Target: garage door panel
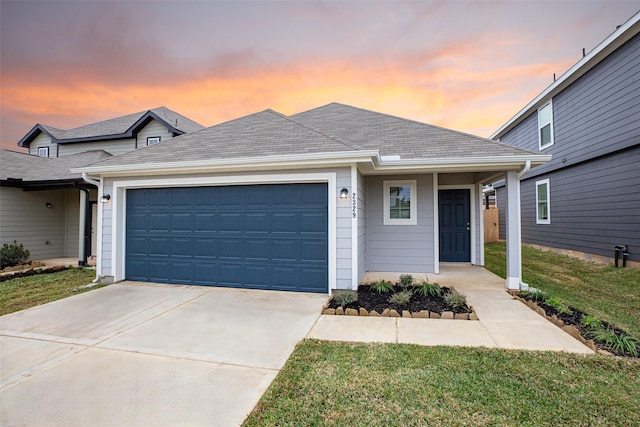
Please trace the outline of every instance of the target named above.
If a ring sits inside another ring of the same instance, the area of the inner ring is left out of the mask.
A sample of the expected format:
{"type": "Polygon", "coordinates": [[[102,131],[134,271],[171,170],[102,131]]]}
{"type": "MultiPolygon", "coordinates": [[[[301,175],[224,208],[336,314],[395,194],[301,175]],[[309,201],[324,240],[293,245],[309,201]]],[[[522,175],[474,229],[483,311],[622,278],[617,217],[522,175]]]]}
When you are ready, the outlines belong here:
{"type": "Polygon", "coordinates": [[[326,184],[281,184],[163,189],[136,189],[127,191],[126,252],[125,274],[127,279],[168,283],[189,283],[203,285],[241,287],[317,292],[328,292],[328,192],[326,184]]]}
{"type": "Polygon", "coordinates": [[[148,216],[148,222],[146,226],[140,229],[145,231],[152,230],[159,232],[168,232],[171,228],[171,217],[169,213],[163,212],[165,213],[143,214],[139,214],[135,216],[148,216]]]}
{"type": "Polygon", "coordinates": [[[311,262],[324,263],[326,260],[326,255],[328,250],[328,246],[326,241],[320,240],[301,240],[300,245],[300,261],[311,262]]]}

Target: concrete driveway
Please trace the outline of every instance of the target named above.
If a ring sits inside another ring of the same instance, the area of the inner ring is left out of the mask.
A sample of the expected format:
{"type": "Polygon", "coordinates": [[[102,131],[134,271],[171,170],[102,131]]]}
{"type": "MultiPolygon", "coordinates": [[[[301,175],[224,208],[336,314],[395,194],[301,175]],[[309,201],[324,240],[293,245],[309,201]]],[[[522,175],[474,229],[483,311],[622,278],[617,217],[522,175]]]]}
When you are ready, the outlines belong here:
{"type": "Polygon", "coordinates": [[[0,424],[4,426],[121,426],[204,425],[231,426],[241,424],[284,364],[298,341],[305,337],[316,321],[327,295],[129,283],[125,282],[20,312],[0,317],[0,424]]]}

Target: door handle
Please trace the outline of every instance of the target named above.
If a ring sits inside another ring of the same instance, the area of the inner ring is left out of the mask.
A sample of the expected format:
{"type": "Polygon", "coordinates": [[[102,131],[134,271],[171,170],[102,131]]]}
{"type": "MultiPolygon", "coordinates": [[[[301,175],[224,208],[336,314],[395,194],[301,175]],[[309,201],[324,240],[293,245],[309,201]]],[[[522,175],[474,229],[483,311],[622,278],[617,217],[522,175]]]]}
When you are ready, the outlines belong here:
{"type": "Polygon", "coordinates": [[[466,230],[469,231],[470,231],[470,225],[469,221],[466,225],[466,230]]]}

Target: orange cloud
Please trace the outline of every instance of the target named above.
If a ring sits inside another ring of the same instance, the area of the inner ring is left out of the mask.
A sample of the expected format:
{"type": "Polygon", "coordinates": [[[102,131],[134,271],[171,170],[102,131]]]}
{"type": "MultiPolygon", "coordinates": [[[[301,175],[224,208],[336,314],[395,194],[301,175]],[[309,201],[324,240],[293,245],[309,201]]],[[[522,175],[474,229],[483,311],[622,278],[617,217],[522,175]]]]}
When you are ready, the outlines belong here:
{"type": "Polygon", "coordinates": [[[92,80],[87,75],[77,75],[73,85],[43,84],[23,85],[18,77],[10,75],[4,77],[2,102],[3,120],[13,117],[25,126],[21,131],[3,135],[2,146],[15,148],[15,143],[37,122],[61,128],[68,128],[164,105],[208,126],[268,108],[272,108],[285,114],[291,114],[335,101],[409,118],[484,136],[488,136],[544,87],[554,71],[566,69],[569,64],[538,64],[504,67],[478,57],[470,58],[472,51],[467,44],[457,44],[433,52],[434,56],[398,56],[384,61],[374,58],[358,58],[354,60],[302,61],[278,67],[260,67],[232,76],[227,73],[223,76],[202,74],[196,78],[160,84],[111,85],[92,80]]]}

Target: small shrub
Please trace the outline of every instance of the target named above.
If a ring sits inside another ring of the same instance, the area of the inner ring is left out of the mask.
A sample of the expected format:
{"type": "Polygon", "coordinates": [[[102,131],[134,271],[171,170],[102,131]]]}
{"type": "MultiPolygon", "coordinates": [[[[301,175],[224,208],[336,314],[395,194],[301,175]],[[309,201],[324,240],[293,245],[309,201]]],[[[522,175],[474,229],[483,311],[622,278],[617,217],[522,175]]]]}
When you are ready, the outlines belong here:
{"type": "Polygon", "coordinates": [[[452,291],[444,295],[445,302],[454,308],[458,308],[463,307],[466,303],[466,296],[456,291],[452,291]]]}
{"type": "Polygon", "coordinates": [[[373,283],[370,285],[372,289],[378,292],[379,294],[386,293],[390,292],[393,288],[393,284],[390,282],[383,280],[377,280],[379,281],[373,283]]]}
{"type": "Polygon", "coordinates": [[[530,291],[530,296],[532,300],[537,301],[544,302],[548,297],[548,295],[543,291],[538,289],[534,289],[531,293],[530,291]]]}
{"type": "Polygon", "coordinates": [[[550,306],[557,310],[559,313],[568,315],[573,314],[573,311],[567,307],[561,299],[556,297],[552,297],[554,298],[550,298],[546,299],[545,303],[550,306]]]}
{"type": "Polygon", "coordinates": [[[358,299],[356,291],[350,290],[343,290],[341,291],[337,291],[333,294],[332,299],[338,304],[343,307],[344,307],[354,302],[358,299]]]}
{"type": "Polygon", "coordinates": [[[589,315],[582,315],[581,320],[582,325],[583,325],[592,331],[596,331],[601,329],[603,327],[602,323],[597,317],[589,315]]]}
{"type": "Polygon", "coordinates": [[[433,297],[442,295],[442,290],[437,283],[430,283],[424,279],[421,285],[416,285],[416,292],[426,297],[433,296],[433,297]]]}
{"type": "Polygon", "coordinates": [[[631,355],[638,358],[638,350],[640,347],[640,342],[631,336],[623,332],[618,335],[610,328],[603,328],[594,333],[593,339],[598,342],[604,345],[605,348],[613,352],[631,355]]]}
{"type": "Polygon", "coordinates": [[[405,306],[409,304],[412,293],[411,291],[402,291],[394,294],[389,298],[389,302],[401,306],[405,306]]]}
{"type": "Polygon", "coordinates": [[[413,276],[409,274],[401,274],[399,278],[401,287],[406,290],[407,288],[413,284],[414,280],[413,276]]]}
{"type": "Polygon", "coordinates": [[[25,249],[22,244],[17,244],[17,240],[16,242],[15,239],[13,244],[4,244],[0,251],[0,269],[4,269],[6,267],[11,267],[28,262],[30,254],[29,250],[25,249]]]}

